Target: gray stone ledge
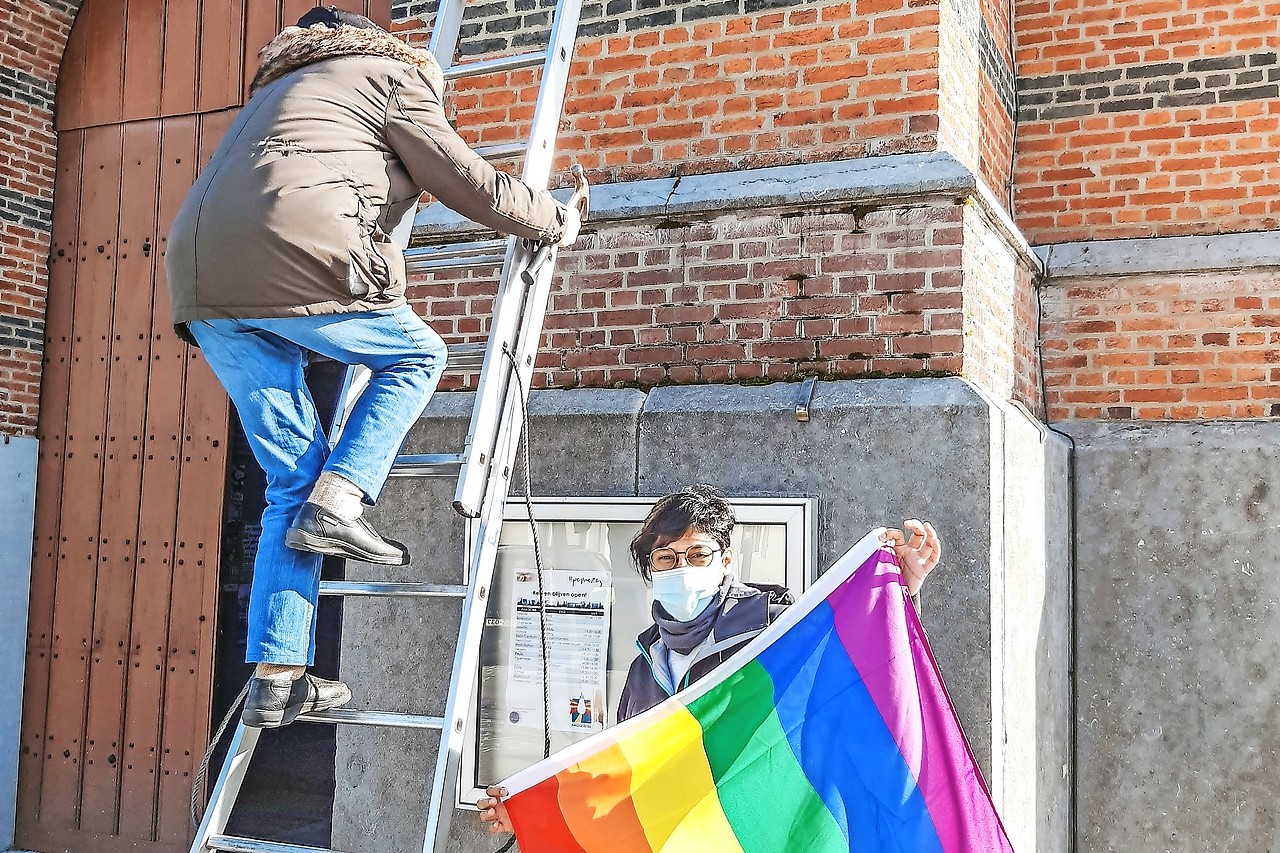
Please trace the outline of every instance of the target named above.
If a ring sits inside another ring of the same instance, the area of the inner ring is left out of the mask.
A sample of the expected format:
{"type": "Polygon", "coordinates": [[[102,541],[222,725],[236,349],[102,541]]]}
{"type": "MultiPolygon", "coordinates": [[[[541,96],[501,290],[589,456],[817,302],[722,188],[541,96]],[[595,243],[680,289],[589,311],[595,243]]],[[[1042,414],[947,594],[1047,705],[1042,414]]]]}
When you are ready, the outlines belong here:
{"type": "Polygon", "coordinates": [[[581,389],[536,389],[529,395],[529,409],[531,417],[547,417],[588,413],[599,415],[637,415],[642,411],[646,397],[645,392],[635,389],[606,389],[585,388],[581,389]]]}
{"type": "MultiPolygon", "coordinates": [[[[761,385],[707,384],[661,386],[645,391],[634,389],[534,389],[529,396],[529,411],[532,418],[567,416],[665,414],[693,412],[737,412],[792,411],[802,399],[803,382],[775,382],[761,385]]],[[[810,409],[894,408],[933,408],[986,407],[991,401],[960,377],[849,379],[815,382],[810,409]]],[[[435,393],[422,417],[427,420],[470,419],[475,392],[455,391],[435,393]]]]}
{"type": "MultiPolygon", "coordinates": [[[[926,379],[857,379],[816,382],[810,409],[894,408],[953,408],[984,405],[982,398],[964,379],[949,377],[926,379]]],[[[645,414],[691,412],[753,412],[791,410],[802,400],[802,383],[779,382],[766,385],[699,385],[658,387],[651,390],[644,405],[645,414]]]]}
{"type": "MultiPolygon", "coordinates": [[[[867,202],[882,204],[897,201],[964,198],[973,193],[977,181],[968,170],[946,152],[927,152],[674,177],[595,185],[591,192],[591,222],[597,223],[640,218],[703,217],[743,210],[753,211],[851,205],[867,202]]],[[[455,233],[471,233],[486,230],[437,202],[419,211],[414,224],[414,240],[434,239],[455,233]]],[[[568,198],[569,189],[554,192],[561,199],[568,198]]]]}
{"type": "MultiPolygon", "coordinates": [[[[636,389],[608,389],[586,388],[582,389],[533,389],[529,395],[528,408],[531,417],[548,417],[570,414],[627,415],[639,414],[644,404],[646,393],[636,389]]],[[[470,418],[476,394],[470,391],[435,392],[422,416],[427,419],[470,418]]]]}
{"type": "Polygon", "coordinates": [[[1160,448],[1193,451],[1203,447],[1248,450],[1262,448],[1270,450],[1280,445],[1280,420],[1149,422],[1115,422],[1084,420],[1068,420],[1054,423],[1054,430],[1067,434],[1080,446],[1144,448],[1160,448]]]}
{"type": "MultiPolygon", "coordinates": [[[[743,211],[754,213],[851,207],[880,207],[930,202],[974,200],[997,232],[1001,234],[1027,266],[1039,272],[1041,263],[993,194],[970,171],[945,151],[884,156],[595,185],[591,192],[591,224],[643,219],[702,219],[743,211]]],[[[437,202],[419,210],[413,224],[413,241],[418,244],[460,239],[490,232],[437,202]]],[[[562,200],[568,197],[569,189],[554,191],[562,200]]]]}
{"type": "Polygon", "coordinates": [[[1072,279],[1167,273],[1191,273],[1264,270],[1280,268],[1280,230],[1234,234],[1077,242],[1033,247],[1043,263],[1050,283],[1072,279]]]}

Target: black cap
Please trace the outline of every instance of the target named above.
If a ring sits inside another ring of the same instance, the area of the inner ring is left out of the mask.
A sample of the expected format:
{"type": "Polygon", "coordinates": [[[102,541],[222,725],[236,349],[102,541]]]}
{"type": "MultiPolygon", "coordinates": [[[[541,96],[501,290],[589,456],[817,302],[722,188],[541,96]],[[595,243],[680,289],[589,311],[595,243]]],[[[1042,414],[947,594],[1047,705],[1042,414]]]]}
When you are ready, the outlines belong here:
{"type": "Polygon", "coordinates": [[[342,10],[332,6],[317,6],[302,16],[295,25],[304,28],[316,25],[321,25],[335,29],[342,26],[381,30],[382,28],[367,17],[342,10]]]}

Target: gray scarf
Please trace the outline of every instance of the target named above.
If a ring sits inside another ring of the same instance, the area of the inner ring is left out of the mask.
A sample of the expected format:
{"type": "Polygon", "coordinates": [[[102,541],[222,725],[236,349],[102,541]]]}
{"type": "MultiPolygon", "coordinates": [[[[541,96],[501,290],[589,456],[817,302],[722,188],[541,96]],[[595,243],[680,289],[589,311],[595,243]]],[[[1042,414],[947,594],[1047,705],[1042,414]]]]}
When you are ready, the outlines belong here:
{"type": "Polygon", "coordinates": [[[653,601],[651,613],[658,628],[662,642],[671,650],[679,654],[689,654],[710,635],[725,599],[732,580],[728,576],[721,586],[716,598],[699,614],[693,619],[687,622],[675,621],[658,601],[653,601]]]}

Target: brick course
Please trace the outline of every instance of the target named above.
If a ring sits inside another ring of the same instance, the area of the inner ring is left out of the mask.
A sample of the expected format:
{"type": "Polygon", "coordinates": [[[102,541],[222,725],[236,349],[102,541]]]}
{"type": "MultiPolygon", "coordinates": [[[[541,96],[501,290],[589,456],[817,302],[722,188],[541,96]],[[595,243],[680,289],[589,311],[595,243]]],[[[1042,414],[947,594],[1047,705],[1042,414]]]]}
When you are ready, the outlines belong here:
{"type": "MultiPolygon", "coordinates": [[[[590,170],[594,181],[614,181],[934,149],[937,105],[936,42],[930,9],[910,11],[905,0],[894,0],[892,9],[863,18],[850,3],[826,4],[656,29],[646,27],[607,38],[580,40],[571,77],[558,149],[565,164],[572,158],[590,170]]],[[[537,83],[532,71],[459,82],[453,104],[461,132],[476,143],[504,141],[526,134],[537,83]]]]}
{"type": "MultiPolygon", "coordinates": [[[[664,3],[661,10],[648,0],[609,0],[585,4],[558,149],[563,162],[579,161],[601,182],[929,150],[939,146],[939,0],[855,0],[851,2],[804,3],[797,0],[740,0],[664,3]]],[[[475,143],[506,142],[525,134],[536,89],[536,74],[527,71],[457,82],[452,103],[459,131],[475,143]]],[[[987,19],[970,0],[945,0],[958,24],[956,37],[971,61],[952,72],[975,92],[982,74],[1007,148],[1012,116],[1013,79],[1007,58],[1007,37],[993,35],[987,19]]],[[[471,7],[463,26],[462,58],[527,50],[545,44],[548,1],[500,0],[471,7]]],[[[426,40],[434,3],[396,3],[397,29],[412,40],[426,40]]],[[[1009,156],[998,144],[982,174],[1004,193],[1009,156]]],[[[977,170],[976,127],[963,133],[966,162],[977,170]]],[[[956,103],[958,120],[972,124],[976,95],[956,103]]]]}
{"type": "Polygon", "coordinates": [[[966,310],[964,328],[964,375],[1000,399],[1017,399],[1039,414],[1041,404],[1036,351],[1035,294],[1032,270],[1019,261],[1002,235],[993,230],[982,213],[973,205],[967,207],[964,223],[966,310]]]}
{"type": "Polygon", "coordinates": [[[1272,271],[1247,274],[1188,276],[1136,276],[1132,278],[1077,281],[1044,289],[1042,341],[1049,419],[1087,418],[1175,420],[1280,416],[1280,293],[1272,271]]]}
{"type": "MultiPolygon", "coordinates": [[[[616,386],[795,378],[812,374],[839,377],[958,371],[962,349],[959,334],[962,298],[959,278],[945,273],[961,270],[961,206],[874,211],[866,214],[740,215],[664,228],[650,223],[613,223],[590,235],[584,248],[563,252],[553,287],[536,384],[540,387],[616,386]]],[[[411,293],[434,328],[452,342],[483,338],[487,323],[495,269],[485,281],[474,272],[441,274],[411,293]]]]}
{"type": "Polygon", "coordinates": [[[1280,227],[1280,166],[1274,153],[1280,138],[1280,2],[1243,0],[1094,3],[1090,0],[1042,1],[1017,4],[1019,137],[1016,220],[1033,243],[1263,230],[1280,227]]]}
{"type": "MultiPolygon", "coordinates": [[[[810,375],[834,378],[963,374],[1002,398],[1015,394],[1033,407],[1037,401],[1028,342],[1014,331],[1015,294],[1029,304],[1030,273],[1019,272],[1013,254],[972,205],[945,204],[839,213],[757,214],[745,212],[687,224],[640,222],[608,223],[587,237],[583,246],[563,253],[552,288],[541,353],[536,364],[534,387],[646,387],[669,384],[790,380],[810,375]]],[[[450,343],[484,340],[498,268],[446,272],[415,282],[410,294],[415,306],[450,343]]],[[[447,376],[444,389],[470,388],[468,380],[447,376]]]]}
{"type": "Polygon", "coordinates": [[[51,123],[58,64],[79,2],[45,2],[0,4],[0,124],[0,152],[5,153],[0,168],[0,434],[33,436],[37,423],[47,269],[52,219],[56,139],[51,123]]]}

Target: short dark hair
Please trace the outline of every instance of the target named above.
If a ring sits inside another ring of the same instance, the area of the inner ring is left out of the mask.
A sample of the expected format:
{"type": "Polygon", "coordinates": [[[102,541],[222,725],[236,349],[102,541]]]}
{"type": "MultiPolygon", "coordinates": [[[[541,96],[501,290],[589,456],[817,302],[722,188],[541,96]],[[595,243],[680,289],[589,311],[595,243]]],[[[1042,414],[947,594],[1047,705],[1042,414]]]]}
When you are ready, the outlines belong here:
{"type": "Polygon", "coordinates": [[[718,489],[704,484],[688,485],[680,491],[661,498],[652,508],[630,545],[632,558],[645,580],[651,580],[650,552],[656,547],[679,538],[687,531],[693,529],[714,539],[720,548],[727,549],[730,544],[730,534],[736,523],[736,516],[732,506],[718,489]]]}
{"type": "Polygon", "coordinates": [[[321,25],[333,29],[343,26],[350,26],[359,28],[379,30],[383,29],[367,17],[339,9],[334,6],[317,6],[306,13],[298,21],[296,26],[306,28],[316,25],[321,25]]]}

